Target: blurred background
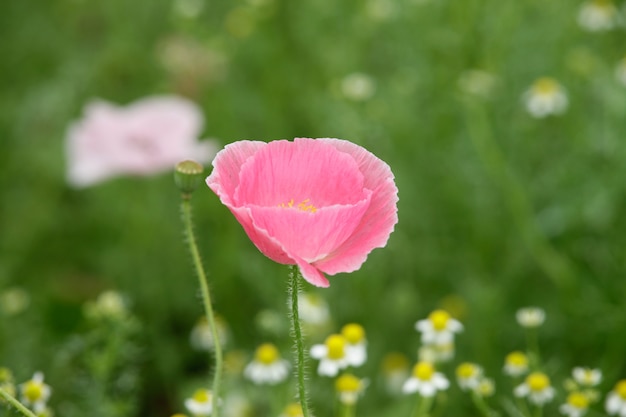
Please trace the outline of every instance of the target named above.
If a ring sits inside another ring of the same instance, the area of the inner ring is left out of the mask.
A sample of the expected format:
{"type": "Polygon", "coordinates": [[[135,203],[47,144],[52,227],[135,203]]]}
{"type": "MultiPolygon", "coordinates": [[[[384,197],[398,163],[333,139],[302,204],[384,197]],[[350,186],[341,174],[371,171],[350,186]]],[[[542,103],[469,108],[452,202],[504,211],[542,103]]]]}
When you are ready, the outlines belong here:
{"type": "MultiPolygon", "coordinates": [[[[39,1],[4,1],[0,7],[0,331],[0,366],[10,367],[19,383],[41,370],[54,391],[50,403],[58,416],[167,416],[183,410],[183,400],[206,378],[210,360],[190,343],[190,333],[203,311],[197,284],[182,233],[178,194],[170,172],[147,177],[119,177],[81,190],[66,182],[65,140],[69,125],[82,117],[85,104],[96,97],[122,105],[155,94],[178,94],[199,104],[207,121],[202,137],[213,137],[221,146],[240,139],[269,140],[298,137],[339,137],[362,145],[391,165],[399,190],[399,222],[386,248],[374,250],[359,272],[332,277],[329,289],[303,288],[327,302],[332,322],[325,333],[311,333],[308,342],[313,345],[348,321],[363,324],[369,343],[369,361],[355,373],[371,381],[359,405],[359,416],[407,416],[414,399],[390,394],[384,388],[382,360],[391,351],[403,353],[413,363],[420,340],[413,323],[443,306],[466,326],[457,339],[455,361],[477,361],[496,381],[496,395],[510,396],[511,384],[501,374],[505,354],[525,347],[524,331],[515,323],[515,310],[531,304],[546,309],[547,321],[538,333],[542,359],[558,391],[573,366],[600,367],[604,372],[603,393],[626,375],[626,82],[619,77],[626,51],[623,2],[611,3],[614,25],[589,26],[580,15],[587,4],[579,1],[401,0],[240,0],[155,0],[148,2],[65,0],[39,1]],[[526,109],[529,88],[539,77],[553,77],[564,89],[570,105],[559,114],[538,118],[526,109]],[[84,308],[106,289],[122,293],[129,310],[124,320],[100,322],[84,308]]],[[[225,328],[229,391],[250,402],[253,416],[277,416],[294,393],[291,381],[274,388],[256,387],[239,375],[257,345],[270,340],[290,358],[286,297],[287,267],[273,263],[257,251],[233,217],[208,188],[200,188],[193,199],[196,229],[216,308],[225,328]]],[[[311,400],[320,417],[333,415],[332,381],[311,375],[311,400]]],[[[470,400],[452,386],[444,415],[474,415],[470,400]]],[[[453,365],[443,370],[453,379],[453,365]]]]}

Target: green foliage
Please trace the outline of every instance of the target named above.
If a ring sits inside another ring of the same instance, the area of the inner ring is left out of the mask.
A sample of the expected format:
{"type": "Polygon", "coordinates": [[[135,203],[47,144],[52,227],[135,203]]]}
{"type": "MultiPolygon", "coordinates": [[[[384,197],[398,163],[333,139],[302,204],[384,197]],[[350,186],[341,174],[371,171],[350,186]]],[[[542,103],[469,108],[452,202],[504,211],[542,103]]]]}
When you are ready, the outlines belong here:
{"type": "MultiPolygon", "coordinates": [[[[504,354],[524,347],[524,337],[512,323],[517,308],[538,304],[548,312],[540,340],[550,371],[565,378],[573,366],[601,367],[605,372],[604,392],[626,374],[626,255],[626,116],[626,89],[614,77],[615,64],[626,54],[624,28],[591,34],[577,26],[578,1],[400,0],[343,1],[313,0],[218,1],[158,0],[149,2],[56,0],[52,1],[5,1],[0,7],[0,139],[0,296],[15,287],[28,293],[28,306],[16,312],[0,306],[0,365],[11,368],[18,383],[43,370],[53,389],[52,406],[63,416],[94,415],[96,404],[102,416],[169,416],[199,383],[208,383],[208,359],[188,346],[189,332],[203,311],[179,219],[179,195],[169,173],[146,178],[117,178],[84,190],[71,189],[65,182],[64,140],[69,124],[80,117],[84,104],[95,96],[122,104],[152,94],[175,93],[190,97],[202,106],[207,120],[205,134],[224,144],[241,139],[268,140],[297,137],[337,137],[357,142],[391,164],[400,191],[399,222],[386,248],[374,251],[359,272],[332,277],[329,290],[310,289],[328,301],[334,323],[362,322],[368,334],[370,359],[359,374],[372,380],[357,413],[360,417],[409,415],[413,399],[389,397],[382,388],[380,362],[387,351],[401,351],[414,360],[419,339],[413,324],[438,306],[449,308],[464,323],[466,331],[458,337],[457,359],[480,363],[500,386],[504,354]],[[558,79],[568,91],[570,106],[564,115],[537,120],[526,113],[520,97],[536,78],[547,75],[558,79]],[[85,324],[81,307],[105,289],[117,289],[132,300],[134,318],[131,322],[85,324]],[[493,75],[496,84],[485,98],[462,90],[458,80],[475,68],[493,75]],[[369,98],[357,99],[342,88],[346,76],[367,73],[375,87],[369,98]]],[[[262,257],[215,195],[202,187],[193,194],[194,220],[217,311],[229,326],[229,350],[249,352],[269,337],[289,354],[289,335],[263,332],[255,319],[260,311],[276,311],[287,322],[287,269],[262,257]]],[[[331,382],[312,375],[312,402],[320,416],[331,415],[331,382]]],[[[291,398],[289,388],[281,387],[280,404],[264,404],[256,416],[272,416],[291,398]]],[[[252,398],[269,399],[233,374],[229,383],[252,398]]],[[[469,402],[448,402],[444,415],[470,415],[469,402]]],[[[311,335],[311,345],[325,336],[311,335]]]]}

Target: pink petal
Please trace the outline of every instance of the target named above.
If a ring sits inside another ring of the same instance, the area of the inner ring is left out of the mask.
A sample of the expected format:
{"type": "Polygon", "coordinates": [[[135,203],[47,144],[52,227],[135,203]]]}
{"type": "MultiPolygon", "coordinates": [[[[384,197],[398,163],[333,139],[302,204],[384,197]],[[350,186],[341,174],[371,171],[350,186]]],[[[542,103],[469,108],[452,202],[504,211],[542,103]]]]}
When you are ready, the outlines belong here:
{"type": "Polygon", "coordinates": [[[397,188],[394,182],[394,177],[389,166],[384,162],[363,148],[350,142],[336,139],[318,139],[330,143],[337,149],[350,155],[357,163],[364,176],[364,187],[372,191],[372,199],[368,210],[364,215],[359,225],[352,236],[327,258],[316,263],[317,268],[331,275],[340,272],[351,272],[359,268],[373,249],[379,247],[384,247],[398,220],[397,213],[397,188]]]}
{"type": "Polygon", "coordinates": [[[240,182],[234,196],[236,205],[250,204],[275,207],[292,202],[296,205],[305,201],[317,208],[340,204],[354,204],[363,199],[363,175],[354,159],[346,153],[337,151],[335,147],[325,142],[312,139],[297,139],[293,142],[282,140],[270,142],[244,163],[239,174],[240,182]]]}

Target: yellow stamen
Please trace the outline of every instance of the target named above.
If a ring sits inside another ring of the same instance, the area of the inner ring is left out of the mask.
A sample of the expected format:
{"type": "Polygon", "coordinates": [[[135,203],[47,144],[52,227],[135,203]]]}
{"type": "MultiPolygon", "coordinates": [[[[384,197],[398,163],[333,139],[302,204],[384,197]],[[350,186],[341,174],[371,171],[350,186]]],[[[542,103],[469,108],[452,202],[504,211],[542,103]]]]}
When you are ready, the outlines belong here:
{"type": "Polygon", "coordinates": [[[461,363],[457,368],[456,371],[457,376],[461,379],[466,379],[471,378],[477,375],[478,371],[478,370],[477,366],[471,363],[461,363]]]}
{"type": "Polygon", "coordinates": [[[280,355],[276,347],[273,344],[267,343],[259,346],[255,353],[255,359],[263,364],[268,365],[276,362],[280,355]]]}
{"type": "Polygon", "coordinates": [[[328,354],[328,358],[335,360],[344,358],[345,354],[344,350],[346,342],[346,340],[343,336],[335,334],[330,336],[326,339],[325,344],[327,348],[328,354]]]}
{"type": "Polygon", "coordinates": [[[364,341],[365,337],[365,332],[362,326],[358,324],[354,323],[346,324],[342,329],[341,333],[346,339],[350,344],[356,344],[364,341]]]}
{"type": "Polygon", "coordinates": [[[413,376],[423,381],[427,381],[431,380],[435,372],[435,368],[431,363],[427,362],[419,362],[414,366],[413,371],[413,376]]]}
{"type": "Polygon", "coordinates": [[[193,400],[199,403],[205,403],[209,402],[210,398],[210,391],[209,391],[205,389],[199,389],[194,392],[193,396],[193,400]]]}
{"type": "Polygon", "coordinates": [[[626,379],[622,380],[620,380],[616,385],[614,390],[622,399],[626,400],[626,379]]]}
{"type": "Polygon", "coordinates": [[[335,383],[335,387],[338,392],[355,392],[359,390],[361,385],[360,379],[350,374],[343,374],[337,379],[335,383]]]}
{"type": "Polygon", "coordinates": [[[528,360],[527,356],[523,353],[518,351],[515,351],[509,354],[508,354],[505,360],[507,364],[517,367],[524,367],[528,365],[528,360]]]}
{"type": "Polygon", "coordinates": [[[36,381],[31,380],[26,382],[23,389],[23,394],[26,399],[31,402],[36,402],[42,398],[43,394],[43,387],[41,383],[36,381]]]}
{"type": "Polygon", "coordinates": [[[542,77],[535,81],[533,85],[533,89],[537,94],[544,95],[551,95],[558,91],[559,85],[557,81],[552,78],[548,77],[542,77]]]}
{"type": "Polygon", "coordinates": [[[287,417],[299,417],[303,416],[302,408],[301,408],[300,404],[296,403],[291,403],[285,408],[284,413],[287,417]]]}
{"type": "Polygon", "coordinates": [[[310,204],[310,199],[306,199],[296,205],[294,199],[292,199],[288,201],[290,202],[284,203],[280,203],[278,206],[282,208],[294,208],[294,207],[302,211],[304,211],[314,213],[318,210],[313,204],[310,204]]]}
{"type": "Polygon", "coordinates": [[[451,317],[446,311],[442,310],[436,310],[431,312],[428,318],[432,324],[434,329],[438,331],[445,330],[447,326],[447,324],[451,317]]]}
{"type": "Polygon", "coordinates": [[[567,403],[576,408],[581,409],[585,409],[587,408],[589,404],[589,400],[583,393],[579,392],[572,392],[567,398],[567,403]]]}
{"type": "Polygon", "coordinates": [[[535,372],[531,374],[526,378],[526,383],[531,391],[538,392],[542,391],[550,386],[550,381],[548,377],[544,374],[540,372],[535,372]]]}

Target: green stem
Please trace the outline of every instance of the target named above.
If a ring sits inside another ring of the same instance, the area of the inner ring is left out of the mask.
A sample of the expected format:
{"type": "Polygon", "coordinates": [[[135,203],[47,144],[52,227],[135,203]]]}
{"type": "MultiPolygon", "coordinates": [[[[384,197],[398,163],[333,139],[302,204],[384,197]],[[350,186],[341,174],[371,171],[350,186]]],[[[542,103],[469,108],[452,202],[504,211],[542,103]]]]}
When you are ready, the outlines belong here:
{"type": "Polygon", "coordinates": [[[356,415],[356,409],[355,404],[345,404],[340,402],[340,417],[355,417],[356,415]]]}
{"type": "Polygon", "coordinates": [[[0,387],[0,396],[6,400],[10,404],[16,408],[22,414],[27,417],[38,417],[34,413],[29,410],[21,403],[4,389],[3,387],[0,387]]]}
{"type": "Polygon", "coordinates": [[[210,293],[205,272],[202,264],[193,229],[190,200],[190,194],[183,194],[181,208],[185,233],[196,271],[199,280],[203,301],[206,318],[209,324],[212,334],[214,343],[215,365],[214,377],[212,390],[213,416],[219,417],[219,407],[220,387],[222,376],[223,363],[221,347],[211,301],[210,293]]]}
{"type": "Polygon", "coordinates": [[[300,289],[299,272],[297,266],[291,266],[290,277],[290,283],[289,288],[291,299],[291,307],[292,329],[296,351],[296,358],[298,385],[298,395],[304,417],[310,417],[305,384],[305,358],[303,338],[300,323],[298,305],[298,296],[300,289]]]}
{"type": "Polygon", "coordinates": [[[417,402],[413,413],[413,417],[428,417],[430,409],[434,399],[434,395],[428,397],[417,395],[417,402]]]}
{"type": "Polygon", "coordinates": [[[472,399],[477,409],[482,413],[484,417],[493,417],[497,415],[493,409],[489,406],[482,396],[473,391],[472,394],[472,399]]]}
{"type": "Polygon", "coordinates": [[[539,345],[538,341],[537,328],[527,328],[526,331],[526,336],[528,349],[530,360],[531,369],[536,370],[540,368],[541,360],[539,345]]]}

